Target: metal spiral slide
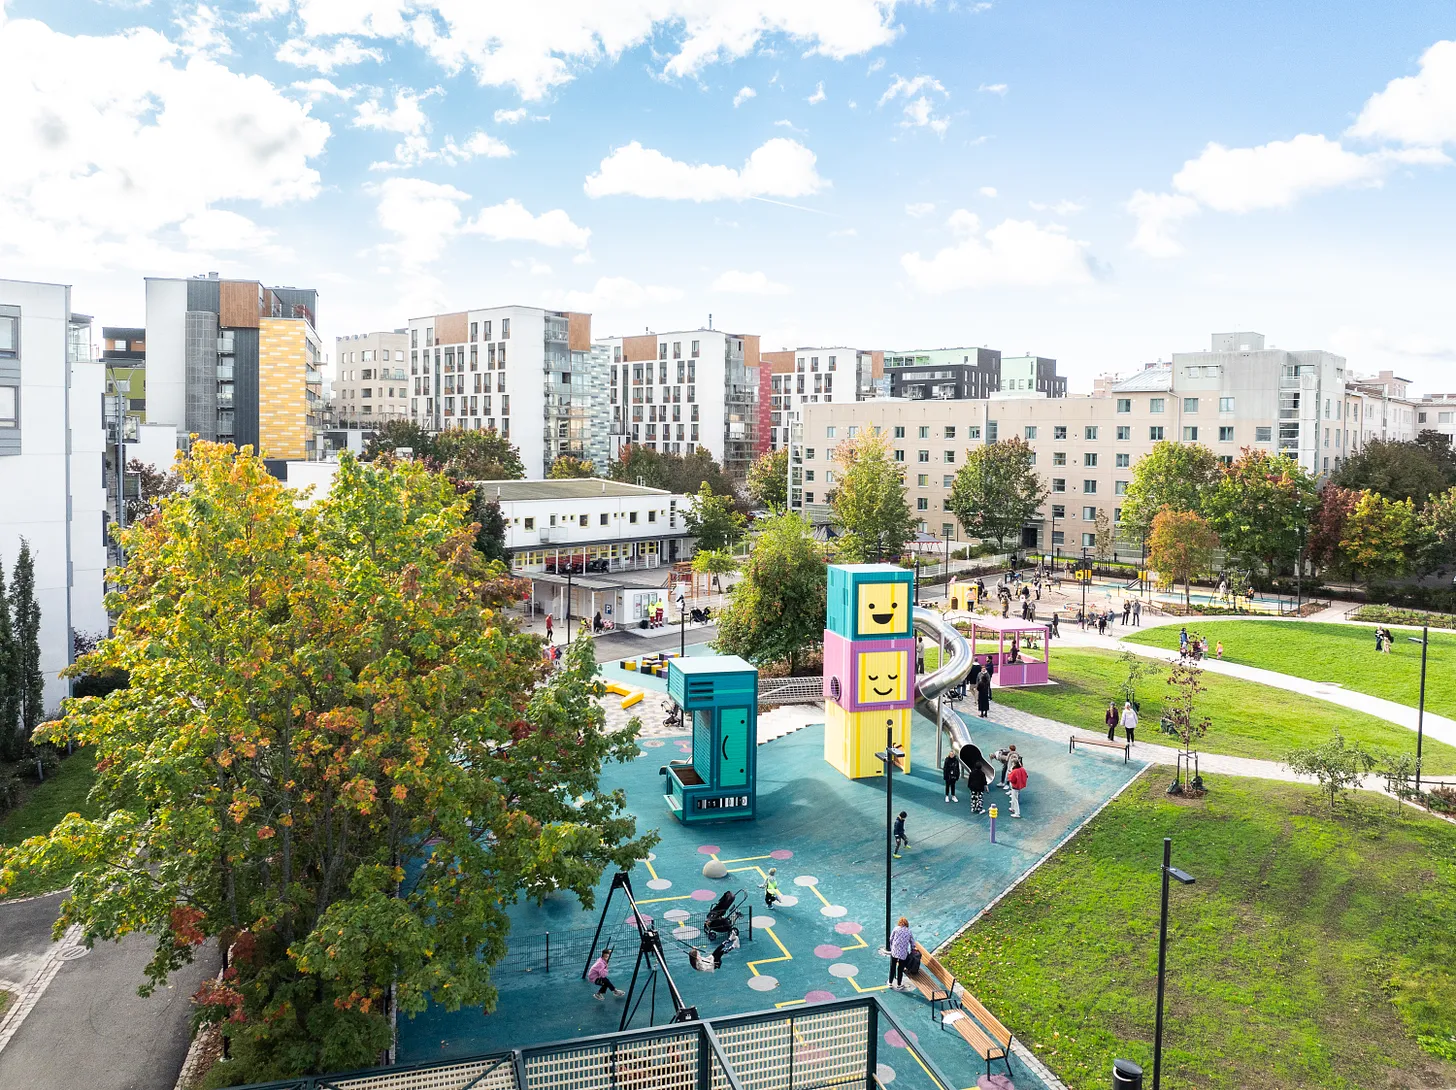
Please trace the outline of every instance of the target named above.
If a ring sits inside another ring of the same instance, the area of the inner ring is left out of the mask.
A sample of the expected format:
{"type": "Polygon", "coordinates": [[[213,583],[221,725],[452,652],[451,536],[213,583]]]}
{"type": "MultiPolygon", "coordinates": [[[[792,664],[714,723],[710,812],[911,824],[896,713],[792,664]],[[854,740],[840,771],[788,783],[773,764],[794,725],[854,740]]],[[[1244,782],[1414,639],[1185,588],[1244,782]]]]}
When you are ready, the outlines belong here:
{"type": "MultiPolygon", "coordinates": [[[[963,719],[940,699],[944,692],[962,683],[968,675],[974,662],[974,652],[968,639],[959,632],[937,611],[915,606],[912,613],[912,624],[917,633],[934,639],[942,649],[942,659],[937,669],[917,679],[917,710],[933,722],[938,722],[940,732],[949,738],[963,764],[967,764],[979,750],[975,745],[968,727],[963,719]]],[[[982,754],[982,762],[989,777],[993,772],[992,767],[982,754]]],[[[941,747],[937,746],[937,759],[941,759],[941,747]]]]}

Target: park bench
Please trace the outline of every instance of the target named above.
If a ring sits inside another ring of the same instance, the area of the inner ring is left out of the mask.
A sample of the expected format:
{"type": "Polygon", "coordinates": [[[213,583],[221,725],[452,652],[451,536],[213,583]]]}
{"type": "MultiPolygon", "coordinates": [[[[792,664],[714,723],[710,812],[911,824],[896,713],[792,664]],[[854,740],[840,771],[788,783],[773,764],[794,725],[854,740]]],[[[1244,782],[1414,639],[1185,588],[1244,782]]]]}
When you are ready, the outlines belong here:
{"type": "Polygon", "coordinates": [[[982,1003],[963,988],[959,997],[960,1009],[944,1016],[942,1021],[950,1024],[986,1063],[986,1074],[990,1075],[992,1061],[1001,1060],[1006,1066],[1008,1077],[1012,1074],[1008,1058],[1014,1035],[996,1019],[982,1003]]]}
{"type": "Polygon", "coordinates": [[[930,1003],[933,1020],[942,1004],[954,1004],[955,979],[939,960],[920,944],[916,942],[915,947],[921,957],[921,968],[914,974],[905,973],[905,979],[909,980],[930,1003]]]}
{"type": "Polygon", "coordinates": [[[1125,763],[1129,763],[1131,744],[1126,742],[1120,742],[1103,738],[1090,738],[1073,735],[1069,737],[1069,753],[1073,752],[1078,745],[1099,747],[1120,750],[1124,753],[1125,763]]]}

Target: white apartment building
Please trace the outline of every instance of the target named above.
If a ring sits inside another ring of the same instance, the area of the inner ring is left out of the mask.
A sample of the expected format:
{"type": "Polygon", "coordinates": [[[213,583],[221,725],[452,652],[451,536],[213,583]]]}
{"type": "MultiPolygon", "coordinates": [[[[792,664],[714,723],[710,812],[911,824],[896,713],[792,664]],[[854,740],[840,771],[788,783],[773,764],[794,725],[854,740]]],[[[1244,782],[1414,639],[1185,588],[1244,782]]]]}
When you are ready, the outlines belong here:
{"type": "Polygon", "coordinates": [[[742,480],[757,453],[760,351],[758,336],[708,329],[607,338],[599,342],[609,367],[607,405],[614,454],[625,443],[640,444],[663,453],[688,454],[701,445],[732,477],[742,480]]]}
{"type": "Polygon", "coordinates": [[[1431,430],[1446,436],[1448,442],[1456,447],[1456,392],[1427,394],[1420,402],[1417,409],[1417,432],[1431,430]]]}
{"type": "Polygon", "coordinates": [[[799,418],[799,412],[805,404],[868,399],[877,395],[875,381],[883,376],[885,354],[881,351],[838,346],[834,347],[805,347],[777,352],[761,352],[761,360],[773,370],[768,392],[771,400],[768,418],[770,431],[767,449],[778,450],[788,445],[791,424],[799,418]]]}
{"type": "Polygon", "coordinates": [[[337,427],[368,429],[390,421],[410,418],[411,385],[407,359],[409,335],[406,329],[392,331],[349,335],[336,338],[335,359],[335,377],[331,385],[333,417],[337,427]]]}
{"type": "Polygon", "coordinates": [[[91,351],[91,318],[72,312],[70,286],[0,280],[0,560],[9,579],[23,539],[29,543],[35,560],[36,594],[41,611],[40,638],[46,709],[55,709],[70,687],[58,674],[74,659],[74,634],[107,635],[110,623],[103,603],[107,515],[103,470],[105,439],[103,420],[105,369],[91,351]]]}

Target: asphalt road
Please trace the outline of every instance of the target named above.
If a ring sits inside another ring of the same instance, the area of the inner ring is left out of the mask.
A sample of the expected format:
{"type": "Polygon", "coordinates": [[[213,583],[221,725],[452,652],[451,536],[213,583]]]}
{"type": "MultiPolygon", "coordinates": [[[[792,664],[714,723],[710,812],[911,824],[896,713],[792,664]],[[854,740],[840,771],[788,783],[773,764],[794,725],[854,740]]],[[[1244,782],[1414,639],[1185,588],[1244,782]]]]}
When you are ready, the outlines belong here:
{"type": "Polygon", "coordinates": [[[145,1000],[136,994],[154,945],[148,936],[133,935],[117,943],[99,943],[89,953],[73,939],[54,945],[49,937],[62,894],[0,905],[0,980],[19,986],[23,997],[42,989],[33,1007],[10,1036],[12,1025],[0,1025],[0,1090],[173,1090],[189,1044],[190,996],[203,979],[217,971],[216,955],[209,946],[193,964],[176,973],[169,987],[160,988],[145,1000]]]}

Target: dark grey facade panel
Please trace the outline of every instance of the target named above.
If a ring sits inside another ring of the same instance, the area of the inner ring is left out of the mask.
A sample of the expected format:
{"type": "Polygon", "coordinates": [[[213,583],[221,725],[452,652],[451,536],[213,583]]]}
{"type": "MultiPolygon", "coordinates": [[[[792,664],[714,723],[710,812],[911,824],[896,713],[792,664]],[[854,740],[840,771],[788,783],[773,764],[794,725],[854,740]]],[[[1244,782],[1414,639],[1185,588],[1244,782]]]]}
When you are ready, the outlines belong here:
{"type": "Polygon", "coordinates": [[[235,443],[239,446],[250,445],[257,451],[259,440],[259,331],[255,329],[235,329],[234,334],[234,400],[235,406],[234,427],[235,443]]]}
{"type": "Polygon", "coordinates": [[[282,317],[292,317],[292,306],[300,304],[305,306],[313,316],[313,323],[317,329],[318,314],[317,310],[318,292],[314,289],[280,288],[269,288],[277,301],[283,304],[282,317]]]}
{"type": "Polygon", "coordinates": [[[220,313],[220,279],[188,279],[187,284],[187,311],[209,311],[215,314],[220,313]]]}
{"type": "Polygon", "coordinates": [[[184,351],[184,420],[186,432],[214,442],[217,438],[217,359],[218,321],[216,312],[189,310],[185,316],[184,351]]]}

